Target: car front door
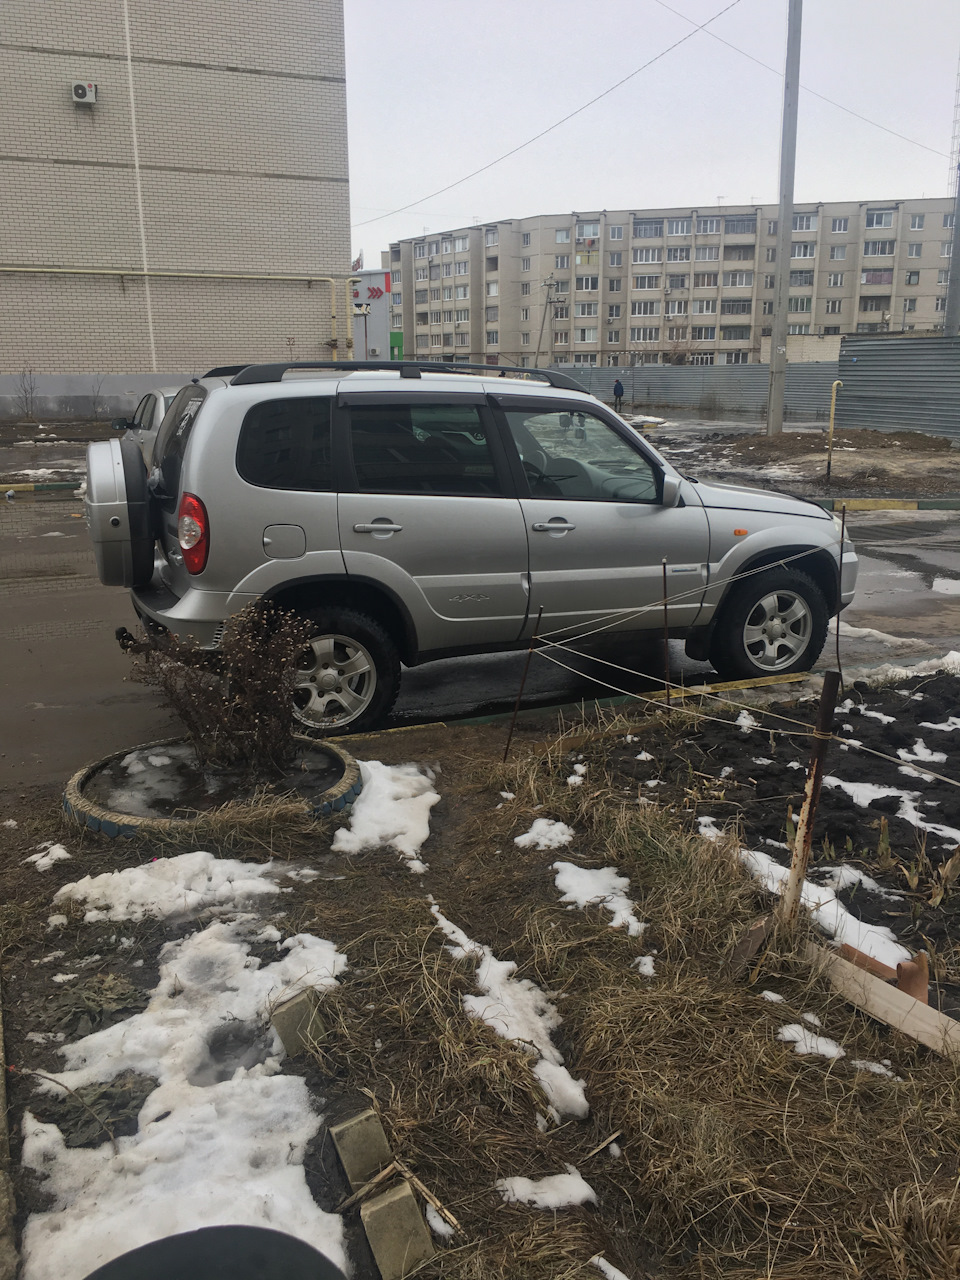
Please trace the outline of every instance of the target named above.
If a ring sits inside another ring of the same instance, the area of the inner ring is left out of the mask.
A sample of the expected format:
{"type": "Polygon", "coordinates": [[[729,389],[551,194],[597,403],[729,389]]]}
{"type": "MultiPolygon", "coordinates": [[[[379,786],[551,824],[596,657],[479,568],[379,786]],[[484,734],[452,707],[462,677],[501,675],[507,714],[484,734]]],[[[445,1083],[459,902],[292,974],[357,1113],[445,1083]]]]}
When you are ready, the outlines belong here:
{"type": "Polygon", "coordinates": [[[624,614],[610,629],[641,629],[663,626],[664,562],[670,627],[690,627],[699,612],[706,583],[709,534],[707,517],[691,486],[685,485],[686,498],[675,505],[663,503],[663,470],[656,460],[608,421],[570,401],[534,401],[528,397],[495,397],[520,460],[529,494],[520,498],[530,549],[530,629],[542,607],[541,631],[582,628],[605,615],[624,614]]]}
{"type": "Polygon", "coordinates": [[[483,395],[344,393],[339,400],[337,438],[346,444],[342,461],[346,480],[339,497],[340,542],[347,573],[386,586],[414,618],[420,651],[508,643],[519,638],[528,614],[528,554],[524,515],[516,495],[504,445],[483,395]]]}

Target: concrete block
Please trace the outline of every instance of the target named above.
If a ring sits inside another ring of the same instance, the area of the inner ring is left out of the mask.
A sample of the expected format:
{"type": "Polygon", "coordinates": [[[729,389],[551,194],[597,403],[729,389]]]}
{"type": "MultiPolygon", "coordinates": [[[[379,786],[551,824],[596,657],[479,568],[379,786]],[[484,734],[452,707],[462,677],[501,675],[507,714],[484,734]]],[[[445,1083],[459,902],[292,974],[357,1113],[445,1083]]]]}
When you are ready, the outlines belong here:
{"type": "Polygon", "coordinates": [[[311,1042],[321,1040],[325,1033],[325,1027],[318,1010],[319,998],[317,991],[311,988],[303,990],[290,999],[276,1006],[271,1016],[272,1025],[278,1034],[288,1055],[292,1057],[302,1052],[311,1042]]]}
{"type": "Polygon", "coordinates": [[[379,1171],[391,1162],[392,1154],[379,1118],[372,1108],[330,1127],[330,1133],[345,1173],[353,1190],[357,1190],[367,1182],[379,1171]]]}
{"type": "Polygon", "coordinates": [[[425,1222],[413,1192],[405,1181],[366,1201],[361,1207],[361,1219],[377,1266],[383,1280],[400,1280],[423,1262],[434,1256],[435,1249],[430,1231],[425,1222]]]}

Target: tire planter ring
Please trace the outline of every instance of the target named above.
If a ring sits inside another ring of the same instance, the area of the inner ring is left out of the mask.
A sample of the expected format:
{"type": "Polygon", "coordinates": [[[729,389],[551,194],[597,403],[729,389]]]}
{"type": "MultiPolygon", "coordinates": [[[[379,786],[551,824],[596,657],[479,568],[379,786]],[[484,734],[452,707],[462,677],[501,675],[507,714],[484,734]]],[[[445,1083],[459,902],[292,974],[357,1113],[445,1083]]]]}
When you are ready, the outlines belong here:
{"type": "MultiPolygon", "coordinates": [[[[83,789],[94,775],[115,760],[134,751],[157,750],[182,743],[185,739],[177,737],[160,740],[112,753],[82,768],[69,779],[63,794],[63,811],[81,826],[109,837],[168,836],[188,832],[201,834],[208,818],[214,819],[219,811],[199,812],[194,817],[170,818],[133,815],[111,810],[84,796],[83,789]]],[[[359,795],[363,785],[359,765],[349,753],[332,741],[311,739],[296,734],[297,740],[312,747],[321,747],[343,763],[343,772],[338,781],[321,793],[314,803],[304,800],[304,810],[310,817],[319,818],[342,812],[351,806],[359,795]]]]}

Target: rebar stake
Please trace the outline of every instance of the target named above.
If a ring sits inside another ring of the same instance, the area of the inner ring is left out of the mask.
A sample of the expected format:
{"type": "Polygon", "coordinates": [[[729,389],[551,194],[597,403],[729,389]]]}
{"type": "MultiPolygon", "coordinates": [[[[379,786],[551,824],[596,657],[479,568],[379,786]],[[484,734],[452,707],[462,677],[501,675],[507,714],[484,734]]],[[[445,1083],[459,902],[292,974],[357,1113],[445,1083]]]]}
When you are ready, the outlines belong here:
{"type": "Polygon", "coordinates": [[[502,762],[506,763],[518,714],[533,653],[543,612],[542,605],[538,612],[537,620],[531,638],[523,671],[520,685],[514,707],[502,760],[502,762]]]}

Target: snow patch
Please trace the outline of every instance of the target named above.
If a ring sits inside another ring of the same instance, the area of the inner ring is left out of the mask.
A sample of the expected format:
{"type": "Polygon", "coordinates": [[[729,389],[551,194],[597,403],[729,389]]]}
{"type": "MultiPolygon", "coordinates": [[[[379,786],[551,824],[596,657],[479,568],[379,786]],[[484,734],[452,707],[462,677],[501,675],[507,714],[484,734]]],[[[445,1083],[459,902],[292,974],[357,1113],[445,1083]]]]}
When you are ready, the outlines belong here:
{"type": "Polygon", "coordinates": [[[555,884],[562,895],[561,902],[574,905],[582,909],[589,905],[601,905],[611,914],[610,928],[626,927],[629,937],[639,937],[646,925],[637,919],[634,913],[634,904],[625,894],[630,882],[628,877],[619,875],[615,868],[587,869],[568,862],[557,861],[550,868],[556,872],[555,884]]]}
{"type": "Polygon", "coordinates": [[[429,833],[429,812],[441,798],[433,786],[433,776],[422,772],[416,764],[389,766],[377,761],[359,762],[364,787],[351,810],[349,827],[338,830],[330,847],[336,852],[355,853],[387,846],[396,850],[406,862],[409,871],[422,875],[429,866],[419,858],[419,852],[429,833]]]}
{"type": "Polygon", "coordinates": [[[511,1177],[497,1180],[496,1185],[506,1203],[526,1203],[536,1208],[555,1210],[596,1202],[596,1194],[572,1164],[565,1164],[566,1173],[549,1176],[535,1181],[524,1177],[511,1177]]]}
{"type": "Polygon", "coordinates": [[[520,836],[514,838],[514,843],[522,848],[534,847],[540,850],[559,848],[571,842],[575,834],[572,828],[562,822],[547,818],[537,818],[528,832],[520,836]]]}

